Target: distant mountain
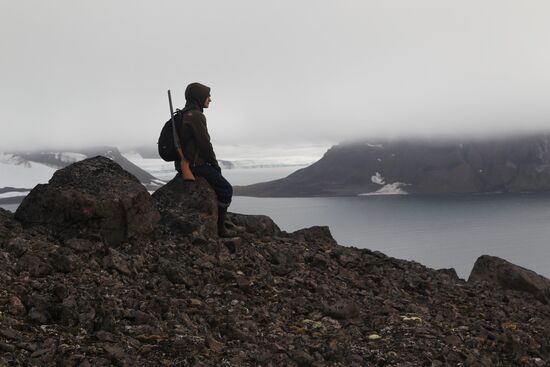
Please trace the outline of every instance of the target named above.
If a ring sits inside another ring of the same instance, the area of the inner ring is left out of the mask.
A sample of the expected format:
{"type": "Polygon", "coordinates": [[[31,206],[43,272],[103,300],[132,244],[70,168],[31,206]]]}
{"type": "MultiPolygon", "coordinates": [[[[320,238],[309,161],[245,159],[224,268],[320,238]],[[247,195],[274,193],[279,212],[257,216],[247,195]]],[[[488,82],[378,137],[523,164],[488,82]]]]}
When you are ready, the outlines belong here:
{"type": "Polygon", "coordinates": [[[139,153],[142,158],[153,159],[159,159],[160,157],[158,152],[158,148],[157,143],[153,145],[142,146],[132,149],[132,150],[138,153],[139,153]]]}
{"type": "Polygon", "coordinates": [[[235,187],[235,194],[245,196],[274,197],[343,196],[386,194],[405,194],[479,193],[500,192],[531,192],[550,191],[550,134],[509,138],[461,141],[442,141],[412,140],[364,142],[335,145],[329,149],[319,161],[282,179],[247,186],[235,187]]]}
{"type": "Polygon", "coordinates": [[[0,204],[6,204],[19,203],[30,190],[37,184],[47,182],[56,170],[63,168],[75,162],[94,156],[104,156],[116,162],[139,179],[142,184],[150,190],[154,190],[163,185],[164,181],[158,179],[128,160],[114,147],[95,147],[78,150],[64,151],[44,151],[0,153],[0,166],[2,170],[2,177],[0,177],[0,204]]]}

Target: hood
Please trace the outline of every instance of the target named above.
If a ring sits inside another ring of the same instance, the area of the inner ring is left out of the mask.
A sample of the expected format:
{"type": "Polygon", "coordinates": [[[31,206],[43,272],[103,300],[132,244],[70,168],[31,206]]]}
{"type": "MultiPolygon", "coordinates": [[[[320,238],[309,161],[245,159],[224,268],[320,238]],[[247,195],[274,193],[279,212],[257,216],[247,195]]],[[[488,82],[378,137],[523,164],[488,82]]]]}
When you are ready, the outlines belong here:
{"type": "Polygon", "coordinates": [[[185,97],[188,103],[192,103],[197,104],[200,109],[202,110],[205,101],[210,95],[210,89],[211,88],[199,83],[192,83],[187,86],[185,93],[185,97]]]}

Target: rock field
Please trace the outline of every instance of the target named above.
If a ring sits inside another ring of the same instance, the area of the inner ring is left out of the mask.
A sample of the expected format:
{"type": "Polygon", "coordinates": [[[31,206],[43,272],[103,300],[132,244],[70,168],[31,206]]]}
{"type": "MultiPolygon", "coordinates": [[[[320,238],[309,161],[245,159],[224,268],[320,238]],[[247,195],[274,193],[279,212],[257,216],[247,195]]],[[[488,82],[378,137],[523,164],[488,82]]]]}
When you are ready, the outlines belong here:
{"type": "Polygon", "coordinates": [[[412,366],[550,366],[550,280],[495,257],[480,257],[468,282],[458,278],[453,269],[433,270],[415,262],[394,259],[379,252],[337,245],[327,227],[313,227],[286,234],[268,217],[230,213],[231,222],[242,231],[240,238],[219,240],[215,230],[216,206],[214,193],[203,179],[187,184],[177,177],[151,196],[138,181],[106,157],[94,157],[58,170],[48,185],[39,185],[29,194],[15,214],[0,209],[0,366],[412,366]]]}

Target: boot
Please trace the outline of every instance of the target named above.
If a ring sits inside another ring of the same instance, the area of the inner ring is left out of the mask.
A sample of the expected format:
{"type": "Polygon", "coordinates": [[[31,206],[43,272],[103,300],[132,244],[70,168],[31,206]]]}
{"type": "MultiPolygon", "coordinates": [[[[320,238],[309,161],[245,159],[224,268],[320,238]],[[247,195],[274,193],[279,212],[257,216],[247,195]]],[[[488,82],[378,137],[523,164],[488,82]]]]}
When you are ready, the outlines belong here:
{"type": "Polygon", "coordinates": [[[217,223],[218,227],[218,233],[219,237],[224,238],[228,238],[235,237],[237,236],[235,232],[233,231],[228,230],[225,226],[227,211],[227,207],[218,206],[218,219],[217,223]]]}

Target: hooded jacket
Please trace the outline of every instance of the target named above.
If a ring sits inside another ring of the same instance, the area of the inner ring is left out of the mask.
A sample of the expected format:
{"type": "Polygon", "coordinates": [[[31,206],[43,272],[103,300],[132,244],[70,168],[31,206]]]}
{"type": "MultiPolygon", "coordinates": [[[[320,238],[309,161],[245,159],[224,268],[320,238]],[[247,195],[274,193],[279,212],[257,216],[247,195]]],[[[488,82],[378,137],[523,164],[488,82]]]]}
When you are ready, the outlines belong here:
{"type": "MultiPolygon", "coordinates": [[[[206,118],[203,113],[203,107],[206,100],[210,95],[210,88],[199,83],[193,83],[188,85],[185,92],[186,104],[184,108],[181,112],[183,115],[183,120],[181,124],[176,124],[176,130],[181,140],[185,158],[188,160],[191,167],[205,164],[209,164],[219,170],[219,166],[211,142],[207,127],[206,118]]],[[[177,170],[179,167],[179,157],[175,164],[177,170]]]]}

